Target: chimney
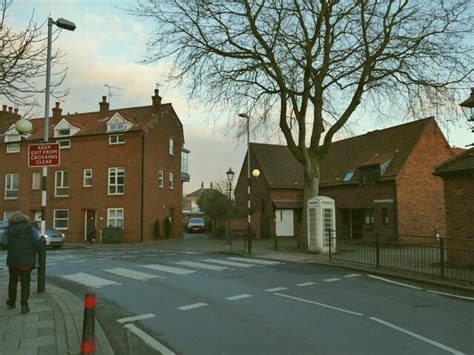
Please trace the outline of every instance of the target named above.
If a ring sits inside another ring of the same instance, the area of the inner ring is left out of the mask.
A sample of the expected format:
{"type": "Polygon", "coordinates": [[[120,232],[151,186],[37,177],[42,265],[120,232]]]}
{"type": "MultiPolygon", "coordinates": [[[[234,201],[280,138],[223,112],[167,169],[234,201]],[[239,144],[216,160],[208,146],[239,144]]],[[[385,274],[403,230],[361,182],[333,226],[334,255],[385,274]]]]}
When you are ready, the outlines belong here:
{"type": "Polygon", "coordinates": [[[205,183],[201,182],[201,190],[204,189],[204,184],[205,183]]]}
{"type": "Polygon", "coordinates": [[[109,106],[111,105],[107,102],[107,98],[106,96],[102,96],[102,102],[99,102],[100,110],[99,114],[100,118],[103,118],[107,116],[109,111],[109,106]]]}
{"type": "Polygon", "coordinates": [[[3,111],[6,111],[7,109],[7,105],[4,104],[3,107],[3,111]]]}
{"type": "Polygon", "coordinates": [[[62,108],[60,108],[60,103],[56,101],[54,109],[53,107],[52,109],[52,113],[53,111],[52,118],[52,123],[54,124],[58,124],[62,117],[62,108]]]}
{"type": "Polygon", "coordinates": [[[155,94],[155,95],[151,97],[152,99],[152,105],[155,110],[155,111],[159,111],[161,104],[162,98],[163,97],[159,96],[159,90],[157,89],[154,90],[155,94]]]}
{"type": "Polygon", "coordinates": [[[213,183],[211,181],[210,185],[210,189],[213,189],[213,183]]]}
{"type": "Polygon", "coordinates": [[[13,107],[9,106],[11,107],[8,107],[8,111],[11,113],[13,113],[13,107]]]}

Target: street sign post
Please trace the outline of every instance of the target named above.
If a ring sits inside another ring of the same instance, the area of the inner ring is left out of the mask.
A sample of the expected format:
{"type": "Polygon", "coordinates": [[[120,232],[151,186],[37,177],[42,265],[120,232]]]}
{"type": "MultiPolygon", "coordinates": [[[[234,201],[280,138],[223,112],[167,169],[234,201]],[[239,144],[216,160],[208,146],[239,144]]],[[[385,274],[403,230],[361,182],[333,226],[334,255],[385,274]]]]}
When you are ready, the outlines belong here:
{"type": "Polygon", "coordinates": [[[58,143],[44,143],[42,144],[30,144],[28,147],[28,166],[31,167],[60,166],[60,151],[58,143]]]}

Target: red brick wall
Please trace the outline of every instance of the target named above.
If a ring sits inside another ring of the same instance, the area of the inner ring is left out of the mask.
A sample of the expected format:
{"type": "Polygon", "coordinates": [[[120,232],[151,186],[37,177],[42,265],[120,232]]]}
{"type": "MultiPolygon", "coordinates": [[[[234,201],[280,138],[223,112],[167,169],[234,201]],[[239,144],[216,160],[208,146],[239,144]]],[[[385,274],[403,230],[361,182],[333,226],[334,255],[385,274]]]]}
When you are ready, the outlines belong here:
{"type": "Polygon", "coordinates": [[[474,238],[474,175],[460,175],[458,176],[445,178],[444,183],[446,214],[446,222],[447,236],[451,238],[474,238]]]}
{"type": "Polygon", "coordinates": [[[433,236],[436,225],[441,236],[446,236],[444,196],[442,178],[432,175],[434,167],[451,158],[452,154],[444,137],[434,120],[430,120],[422,136],[414,148],[397,177],[397,209],[400,240],[406,242],[410,241],[410,237],[403,237],[408,235],[433,236]]]}

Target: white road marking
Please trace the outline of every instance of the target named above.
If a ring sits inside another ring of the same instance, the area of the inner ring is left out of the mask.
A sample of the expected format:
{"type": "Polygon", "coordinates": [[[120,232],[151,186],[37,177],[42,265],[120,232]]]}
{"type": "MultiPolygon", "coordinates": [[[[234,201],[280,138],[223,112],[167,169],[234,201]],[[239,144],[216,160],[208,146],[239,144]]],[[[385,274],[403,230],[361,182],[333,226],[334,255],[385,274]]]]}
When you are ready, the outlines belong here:
{"type": "Polygon", "coordinates": [[[199,268],[216,271],[220,271],[228,269],[228,267],[213,265],[206,264],[197,262],[187,261],[181,261],[177,262],[174,262],[174,264],[176,264],[186,266],[199,268]]]}
{"type": "Polygon", "coordinates": [[[155,317],[155,315],[151,313],[146,313],[148,314],[145,314],[134,316],[118,319],[117,318],[117,322],[121,323],[121,324],[125,323],[134,322],[134,321],[146,319],[155,317]]]}
{"type": "Polygon", "coordinates": [[[158,254],[147,254],[149,255],[144,255],[144,257],[157,257],[160,255],[158,254]]]}
{"type": "Polygon", "coordinates": [[[276,288],[265,289],[266,292],[275,292],[282,291],[288,289],[285,287],[274,287],[276,288]]]}
{"type": "Polygon", "coordinates": [[[375,317],[370,317],[368,318],[378,323],[386,326],[406,334],[437,347],[453,354],[459,355],[463,354],[463,353],[457,350],[427,338],[418,334],[385,321],[377,318],[375,317]]]}
{"type": "Polygon", "coordinates": [[[394,281],[384,278],[368,274],[370,275],[366,275],[369,277],[381,280],[386,282],[391,283],[402,286],[414,289],[421,290],[423,289],[415,286],[414,286],[398,282],[394,281]]]}
{"type": "Polygon", "coordinates": [[[112,258],[108,257],[102,257],[104,258],[99,258],[96,260],[102,260],[100,261],[104,260],[108,260],[112,258]]]}
{"type": "Polygon", "coordinates": [[[75,260],[68,262],[71,263],[82,263],[87,262],[87,259],[82,259],[80,260],[75,260]]]}
{"type": "Polygon", "coordinates": [[[431,290],[427,290],[427,292],[443,295],[459,298],[464,299],[470,300],[474,300],[474,298],[470,297],[464,296],[453,294],[447,293],[431,290]]]}
{"type": "Polygon", "coordinates": [[[237,257],[228,257],[227,260],[229,260],[245,262],[262,265],[272,265],[281,264],[281,262],[273,261],[258,259],[249,258],[237,257]]]}
{"type": "Polygon", "coordinates": [[[199,255],[202,253],[190,251],[186,251],[181,253],[184,253],[182,254],[195,255],[199,255]]]}
{"type": "Polygon", "coordinates": [[[346,313],[359,316],[363,316],[363,313],[356,312],[337,307],[314,301],[300,298],[278,293],[274,293],[274,295],[287,298],[306,303],[312,304],[326,308],[327,308],[345,313],[346,313]]]}
{"type": "Polygon", "coordinates": [[[102,272],[103,271],[114,274],[120,276],[136,280],[138,280],[142,281],[147,280],[151,278],[158,278],[158,276],[152,274],[140,272],[124,268],[114,268],[110,269],[102,269],[102,272]]]}
{"type": "Polygon", "coordinates": [[[136,255],[121,255],[120,258],[131,258],[136,257],[136,255]]]}
{"type": "Polygon", "coordinates": [[[209,305],[206,303],[204,303],[200,302],[202,303],[197,303],[184,306],[177,308],[184,311],[193,309],[203,307],[209,305]]]}
{"type": "Polygon", "coordinates": [[[343,277],[349,278],[362,276],[359,274],[348,274],[343,277]]]}
{"type": "Polygon", "coordinates": [[[238,300],[246,298],[253,297],[249,294],[242,294],[240,295],[231,296],[224,299],[228,300],[233,301],[235,300],[238,300]]]}
{"type": "Polygon", "coordinates": [[[328,278],[330,279],[325,279],[322,281],[327,282],[331,282],[340,281],[340,279],[338,278],[328,278]]]}
{"type": "Polygon", "coordinates": [[[178,268],[168,266],[157,264],[150,264],[148,265],[139,265],[142,267],[160,271],[165,272],[181,275],[185,275],[197,272],[195,270],[191,270],[178,268]]]}
{"type": "Polygon", "coordinates": [[[310,285],[314,285],[317,283],[315,282],[307,282],[303,283],[300,283],[295,286],[303,287],[310,286],[310,285]]]}
{"type": "Polygon", "coordinates": [[[254,267],[256,265],[240,263],[236,262],[228,261],[217,259],[205,259],[201,261],[216,263],[223,265],[230,266],[246,268],[254,267]]]}
{"type": "Polygon", "coordinates": [[[120,285],[120,283],[101,278],[81,272],[79,273],[67,275],[59,275],[62,277],[78,283],[80,283],[90,287],[98,288],[103,286],[112,285],[120,285]]]}
{"type": "Polygon", "coordinates": [[[47,266],[57,265],[57,263],[55,262],[51,263],[46,263],[46,267],[47,266]]]}
{"type": "Polygon", "coordinates": [[[139,328],[134,325],[129,323],[130,324],[125,324],[124,327],[142,339],[148,345],[159,352],[164,355],[175,355],[175,353],[163,345],[161,343],[144,332],[139,328]]]}

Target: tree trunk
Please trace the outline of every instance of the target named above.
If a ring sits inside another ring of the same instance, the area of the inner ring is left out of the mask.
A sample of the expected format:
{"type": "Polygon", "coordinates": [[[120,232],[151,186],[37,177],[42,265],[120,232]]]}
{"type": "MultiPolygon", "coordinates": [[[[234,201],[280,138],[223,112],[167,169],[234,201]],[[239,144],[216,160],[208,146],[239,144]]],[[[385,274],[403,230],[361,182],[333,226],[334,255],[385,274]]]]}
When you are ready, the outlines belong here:
{"type": "Polygon", "coordinates": [[[319,169],[319,163],[315,161],[314,165],[315,167],[307,172],[305,170],[304,178],[303,201],[302,218],[302,222],[301,226],[300,237],[298,241],[298,247],[301,249],[307,249],[308,245],[307,234],[307,206],[308,200],[319,195],[319,182],[320,178],[319,169]]]}

